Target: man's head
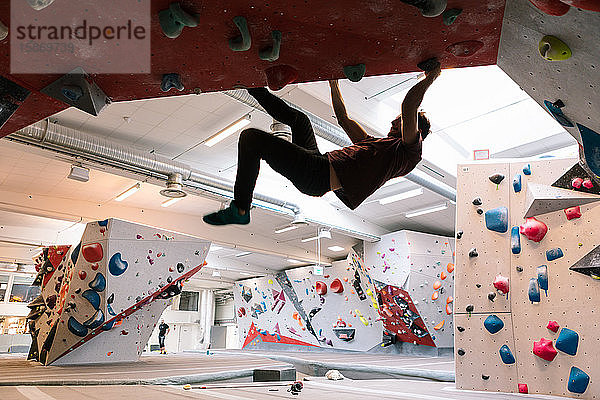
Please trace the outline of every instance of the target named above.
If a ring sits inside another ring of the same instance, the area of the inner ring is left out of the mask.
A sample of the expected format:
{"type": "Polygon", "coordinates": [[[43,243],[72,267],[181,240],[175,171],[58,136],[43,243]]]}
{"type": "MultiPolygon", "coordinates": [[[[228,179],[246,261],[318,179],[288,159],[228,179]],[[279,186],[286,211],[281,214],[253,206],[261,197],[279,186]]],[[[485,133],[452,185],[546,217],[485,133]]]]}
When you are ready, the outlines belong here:
{"type": "Polygon", "coordinates": [[[164,324],[164,319],[161,319],[161,324],[164,324]]]}
{"type": "MultiPolygon", "coordinates": [[[[417,128],[423,141],[426,138],[430,132],[431,125],[429,121],[424,112],[418,112],[417,117],[417,128]]],[[[387,136],[401,137],[402,133],[401,126],[401,115],[400,115],[391,122],[391,129],[387,136]]]]}

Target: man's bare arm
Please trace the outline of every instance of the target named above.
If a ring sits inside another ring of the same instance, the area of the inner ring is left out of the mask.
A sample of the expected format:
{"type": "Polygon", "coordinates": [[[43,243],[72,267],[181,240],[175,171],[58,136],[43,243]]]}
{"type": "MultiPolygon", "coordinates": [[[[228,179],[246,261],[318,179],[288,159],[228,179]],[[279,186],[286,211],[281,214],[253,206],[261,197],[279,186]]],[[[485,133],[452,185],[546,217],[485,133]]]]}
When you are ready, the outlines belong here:
{"type": "Polygon", "coordinates": [[[440,74],[441,70],[438,63],[438,66],[430,71],[426,72],[426,77],[411,88],[405,97],[401,107],[402,123],[402,139],[403,143],[409,145],[418,142],[419,136],[417,121],[417,112],[426,91],[440,74]]]}
{"type": "Polygon", "coordinates": [[[359,142],[367,138],[368,134],[366,132],[357,122],[349,118],[339,89],[338,81],[336,80],[329,81],[331,91],[332,105],[339,124],[347,134],[353,143],[359,142]]]}

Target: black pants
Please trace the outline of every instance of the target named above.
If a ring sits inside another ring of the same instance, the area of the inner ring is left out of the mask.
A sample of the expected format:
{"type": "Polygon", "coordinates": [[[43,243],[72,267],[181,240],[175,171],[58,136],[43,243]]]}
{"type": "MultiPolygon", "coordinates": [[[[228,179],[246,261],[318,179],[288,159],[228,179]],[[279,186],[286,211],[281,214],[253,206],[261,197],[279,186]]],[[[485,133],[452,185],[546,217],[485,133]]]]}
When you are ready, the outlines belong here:
{"type": "Polygon", "coordinates": [[[161,349],[165,347],[165,336],[161,336],[159,335],[158,337],[159,341],[159,345],[161,349]]]}
{"type": "Polygon", "coordinates": [[[240,135],[238,143],[238,160],[236,180],[234,190],[234,197],[237,208],[248,211],[252,201],[252,197],[259,171],[261,159],[265,160],[274,170],[290,180],[298,190],[305,194],[320,197],[330,190],[329,162],[327,156],[320,153],[310,121],[305,114],[291,107],[264,88],[247,90],[274,119],[291,127],[292,135],[292,143],[261,130],[255,129],[244,130],[240,135]]]}

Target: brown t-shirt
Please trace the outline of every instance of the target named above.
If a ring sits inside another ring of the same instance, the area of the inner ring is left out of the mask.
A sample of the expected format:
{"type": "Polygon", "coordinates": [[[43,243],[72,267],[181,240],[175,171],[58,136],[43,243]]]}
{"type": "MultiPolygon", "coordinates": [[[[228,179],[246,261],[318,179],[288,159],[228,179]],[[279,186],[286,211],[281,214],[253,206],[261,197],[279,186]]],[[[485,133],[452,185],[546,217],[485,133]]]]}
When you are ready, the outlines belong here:
{"type": "Polygon", "coordinates": [[[422,154],[422,142],[420,138],[417,143],[410,145],[404,145],[400,137],[391,136],[380,138],[369,136],[367,138],[350,146],[326,153],[331,164],[334,169],[342,187],[334,192],[341,201],[352,210],[356,208],[369,196],[390,179],[408,174],[420,162],[422,154]]]}

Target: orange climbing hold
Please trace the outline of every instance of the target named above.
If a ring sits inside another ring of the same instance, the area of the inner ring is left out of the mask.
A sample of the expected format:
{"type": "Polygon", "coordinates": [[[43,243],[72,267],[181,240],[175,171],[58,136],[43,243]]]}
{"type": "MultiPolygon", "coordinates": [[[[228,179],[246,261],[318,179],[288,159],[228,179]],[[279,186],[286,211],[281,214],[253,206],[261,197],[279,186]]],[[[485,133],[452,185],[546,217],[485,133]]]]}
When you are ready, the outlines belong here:
{"type": "Polygon", "coordinates": [[[451,315],[453,311],[451,306],[449,305],[451,304],[447,304],[446,309],[446,313],[447,315],[451,315]]]}
{"type": "Polygon", "coordinates": [[[453,302],[453,297],[451,296],[449,296],[446,301],[447,304],[449,304],[453,302]]]}
{"type": "Polygon", "coordinates": [[[441,322],[434,326],[434,328],[435,330],[439,330],[444,326],[445,322],[445,320],[442,320],[441,322]]]}
{"type": "Polygon", "coordinates": [[[443,280],[445,280],[447,276],[445,272],[443,270],[440,275],[440,279],[443,280]]]}
{"type": "Polygon", "coordinates": [[[447,271],[450,273],[452,273],[454,271],[455,265],[452,263],[448,263],[447,267],[447,271]]]}
{"type": "Polygon", "coordinates": [[[437,300],[439,296],[439,295],[438,291],[434,291],[432,294],[431,299],[433,300],[437,300]]]}
{"type": "Polygon", "coordinates": [[[441,283],[440,281],[436,281],[433,285],[433,289],[436,290],[440,288],[442,284],[441,283]]]}

